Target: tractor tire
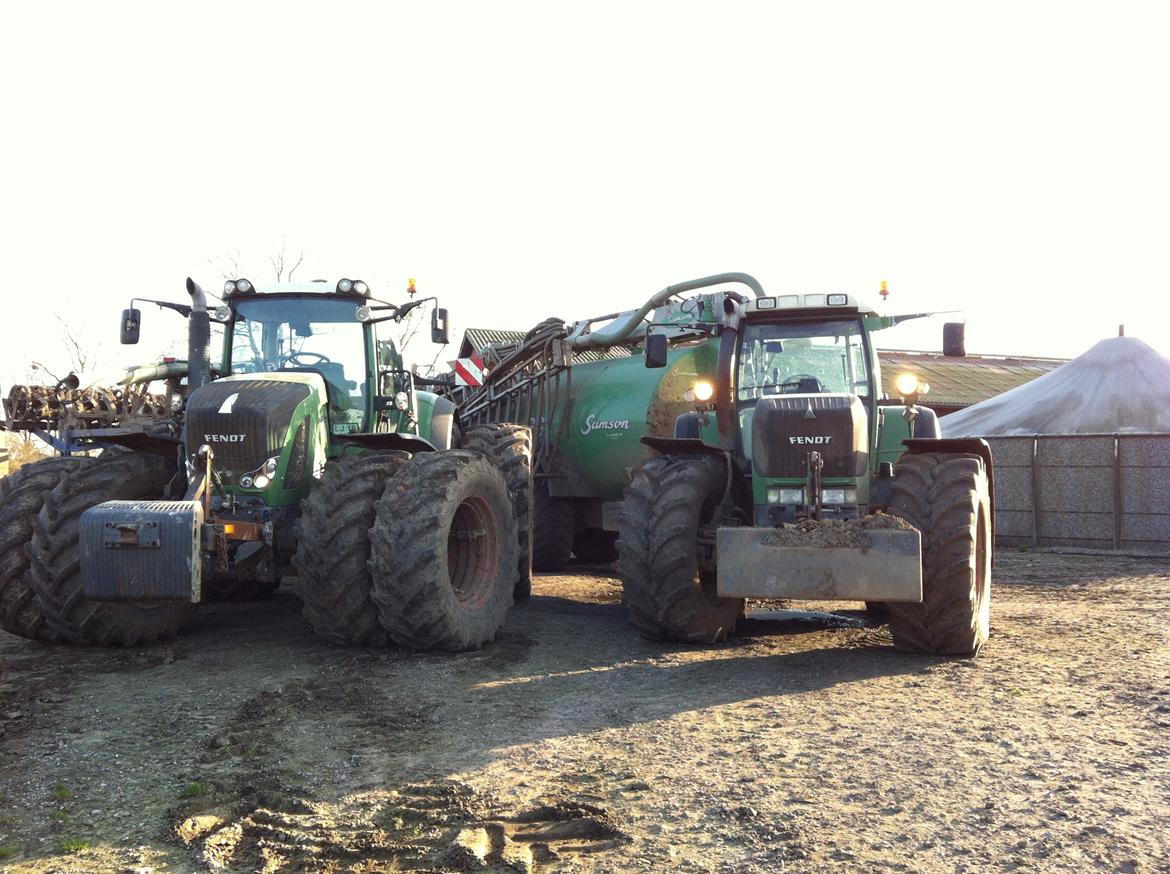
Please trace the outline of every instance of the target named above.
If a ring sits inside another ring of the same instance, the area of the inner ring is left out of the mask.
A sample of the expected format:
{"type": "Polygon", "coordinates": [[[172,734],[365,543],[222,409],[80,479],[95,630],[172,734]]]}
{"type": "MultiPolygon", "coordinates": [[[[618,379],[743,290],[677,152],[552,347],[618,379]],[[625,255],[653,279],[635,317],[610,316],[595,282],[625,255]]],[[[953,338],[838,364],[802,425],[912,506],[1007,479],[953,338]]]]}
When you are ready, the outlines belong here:
{"type": "Polygon", "coordinates": [[[369,567],[370,551],[370,530],[375,520],[375,503],[381,497],[387,482],[410,457],[405,451],[385,450],[346,456],[326,464],[321,478],[302,502],[297,550],[293,558],[296,574],[294,589],[303,604],[303,615],[319,637],[338,645],[384,647],[390,643],[389,633],[379,624],[377,606],[371,598],[372,581],[369,567]]]}
{"type": "Polygon", "coordinates": [[[532,566],[535,571],[552,572],[561,570],[568,563],[573,547],[575,528],[575,509],[571,499],[549,496],[547,484],[541,483],[534,487],[532,551],[532,566]]]}
{"type": "Polygon", "coordinates": [[[989,637],[992,545],[989,483],[983,460],[977,455],[941,453],[905,454],[897,462],[889,511],[918,527],[922,538],[923,602],[918,604],[890,603],[889,623],[896,647],[910,652],[974,656],[989,637]]]}
{"type": "Polygon", "coordinates": [[[462,448],[480,451],[495,463],[503,474],[511,496],[517,523],[519,556],[517,574],[513,594],[515,601],[530,598],[532,587],[532,517],[533,495],[532,470],[532,435],[529,427],[513,424],[491,424],[473,426],[463,433],[462,448]]]}
{"type": "Polygon", "coordinates": [[[35,604],[34,591],[28,578],[30,564],[26,548],[32,537],[34,522],[42,507],[46,496],[64,477],[92,459],[82,456],[48,458],[22,466],[11,474],[0,479],[0,628],[10,633],[33,640],[52,641],[56,636],[35,604]]]}
{"type": "Polygon", "coordinates": [[[188,602],[141,603],[91,600],[83,596],[80,561],[80,522],[83,511],[109,500],[160,500],[174,473],[174,461],[160,456],[130,451],[98,458],[71,471],[46,495],[36,518],[29,550],[30,578],[38,607],[56,639],[78,644],[134,646],[161,638],[172,638],[193,613],[196,606],[188,602]]]}
{"type": "Polygon", "coordinates": [[[715,532],[721,520],[720,513],[726,485],[726,469],[719,459],[709,456],[692,455],[649,459],[635,473],[626,490],[618,546],[619,556],[618,569],[631,622],[646,638],[691,643],[719,642],[727,637],[745,608],[744,598],[720,598],[716,592],[715,532]]]}
{"type": "Polygon", "coordinates": [[[617,560],[618,556],[616,544],[617,532],[609,531],[599,528],[585,528],[578,532],[574,538],[572,551],[578,560],[585,563],[598,564],[606,564],[617,560]]]}
{"type": "Polygon", "coordinates": [[[390,479],[376,507],[376,520],[371,530],[373,591],[382,623],[396,644],[415,650],[440,649],[454,651],[473,649],[495,638],[512,603],[518,548],[515,516],[505,477],[494,464],[475,451],[454,450],[417,455],[390,479]]]}

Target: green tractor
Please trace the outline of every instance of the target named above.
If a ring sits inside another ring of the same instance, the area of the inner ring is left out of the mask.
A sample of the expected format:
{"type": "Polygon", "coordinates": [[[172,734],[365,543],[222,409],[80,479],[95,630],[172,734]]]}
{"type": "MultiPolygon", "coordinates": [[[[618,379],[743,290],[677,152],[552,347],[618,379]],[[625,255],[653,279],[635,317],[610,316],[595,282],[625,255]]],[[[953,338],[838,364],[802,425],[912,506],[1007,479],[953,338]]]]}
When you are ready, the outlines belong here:
{"type": "MultiPolygon", "coordinates": [[[[398,349],[383,329],[432,297],[396,305],[373,299],[365,282],[348,280],[257,290],[246,278],[226,283],[221,306],[209,312],[205,291],[188,278],[189,304],[149,301],[178,311],[189,320],[189,359],[165,368],[173,394],[169,416],[71,432],[60,456],[28,465],[0,482],[0,627],[19,636],[48,641],[132,645],[176,634],[200,603],[226,591],[273,589],[290,576],[309,623],[320,637],[338,644],[464,650],[493,639],[514,599],[529,591],[530,434],[526,428],[506,424],[458,430],[454,406],[405,367],[398,349]],[[223,325],[223,352],[212,365],[210,322],[223,325]]],[[[142,315],[133,302],[122,315],[121,342],[137,343],[142,315]]],[[[446,310],[434,306],[431,322],[432,341],[447,343],[446,310]]]]}
{"type": "MultiPolygon", "coordinates": [[[[923,388],[911,374],[899,382],[900,399],[884,398],[873,333],[922,315],[884,316],[846,294],[767,295],[754,277],[734,272],[667,287],[637,309],[567,325],[550,319],[511,344],[486,350],[489,368],[483,387],[456,393],[463,422],[522,421],[536,430],[534,553],[538,569],[557,565],[570,555],[609,557],[602,551],[615,545],[630,620],[646,637],[688,642],[719,641],[732,631],[744,611],[745,599],[855,600],[888,615],[895,643],[904,650],[974,655],[988,637],[992,543],[991,455],[986,441],[941,438],[936,415],[916,403],[923,388]],[[687,294],[732,282],[748,287],[750,296],[731,290],[687,294]]],[[[944,353],[963,355],[962,323],[944,325],[944,353]]]]}

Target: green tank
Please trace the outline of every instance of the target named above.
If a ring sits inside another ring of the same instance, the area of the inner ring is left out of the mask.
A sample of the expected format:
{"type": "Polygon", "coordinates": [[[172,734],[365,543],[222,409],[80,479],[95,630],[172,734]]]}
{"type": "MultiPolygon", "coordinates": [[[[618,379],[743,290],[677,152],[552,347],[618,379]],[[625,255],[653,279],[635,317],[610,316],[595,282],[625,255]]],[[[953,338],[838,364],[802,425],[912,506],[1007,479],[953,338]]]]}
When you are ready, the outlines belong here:
{"type": "Polygon", "coordinates": [[[545,476],[551,496],[605,502],[620,502],[631,471],[652,453],[642,439],[647,436],[672,437],[677,419],[695,407],[685,396],[701,380],[712,381],[718,352],[708,340],[670,351],[666,368],[659,370],[646,370],[641,355],[608,358],[573,366],[568,400],[553,413],[551,433],[555,435],[552,457],[545,476]]]}

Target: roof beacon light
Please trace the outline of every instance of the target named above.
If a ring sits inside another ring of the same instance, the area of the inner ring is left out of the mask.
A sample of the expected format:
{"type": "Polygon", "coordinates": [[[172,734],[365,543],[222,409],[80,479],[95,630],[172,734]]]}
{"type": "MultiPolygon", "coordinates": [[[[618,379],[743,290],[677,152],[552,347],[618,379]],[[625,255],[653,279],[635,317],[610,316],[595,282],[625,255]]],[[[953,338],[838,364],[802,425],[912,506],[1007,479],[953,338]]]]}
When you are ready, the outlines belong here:
{"type": "Polygon", "coordinates": [[[413,297],[417,292],[416,286],[416,282],[415,278],[409,278],[407,291],[408,295],[413,297]]]}
{"type": "Polygon", "coordinates": [[[884,302],[888,298],[889,294],[888,284],[886,280],[882,280],[879,293],[884,302]]]}

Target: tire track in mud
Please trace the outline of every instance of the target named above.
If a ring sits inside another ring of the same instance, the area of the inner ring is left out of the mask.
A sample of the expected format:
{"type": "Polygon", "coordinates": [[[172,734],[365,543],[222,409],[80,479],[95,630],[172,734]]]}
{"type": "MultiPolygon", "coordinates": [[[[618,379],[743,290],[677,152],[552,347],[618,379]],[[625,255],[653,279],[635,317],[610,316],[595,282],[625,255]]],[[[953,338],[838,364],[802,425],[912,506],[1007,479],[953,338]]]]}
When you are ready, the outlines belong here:
{"type": "Polygon", "coordinates": [[[210,807],[197,812],[175,812],[174,837],[194,852],[199,863],[214,871],[313,872],[317,874],[359,873],[385,870],[438,872],[471,870],[535,872],[554,869],[572,859],[617,848],[632,841],[606,809],[596,805],[554,798],[518,811],[496,809],[491,799],[475,793],[467,784],[451,781],[407,784],[397,789],[360,792],[345,796],[335,803],[314,802],[277,792],[256,791],[239,798],[232,807],[210,807]]]}

